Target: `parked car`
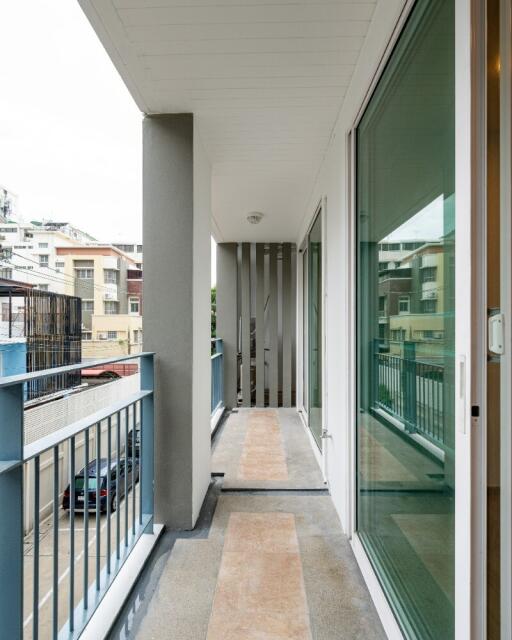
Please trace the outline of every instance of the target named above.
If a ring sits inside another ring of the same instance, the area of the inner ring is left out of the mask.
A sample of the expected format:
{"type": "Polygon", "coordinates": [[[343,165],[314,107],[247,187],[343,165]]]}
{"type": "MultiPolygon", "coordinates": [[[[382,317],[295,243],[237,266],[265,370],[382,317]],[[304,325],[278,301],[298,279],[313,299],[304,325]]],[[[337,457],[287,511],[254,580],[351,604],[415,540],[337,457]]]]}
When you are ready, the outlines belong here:
{"type": "MultiPolygon", "coordinates": [[[[135,457],[138,459],[140,456],[140,450],[141,434],[139,426],[136,426],[135,433],[135,457]]],[[[127,446],[128,456],[131,457],[133,456],[132,450],[133,442],[133,429],[128,432],[127,446]]]]}
{"type": "MultiPolygon", "coordinates": [[[[100,458],[100,476],[98,481],[96,475],[96,460],[91,461],[88,466],[88,497],[87,502],[85,499],[85,467],[75,475],[75,511],[84,511],[86,502],[87,504],[88,511],[96,511],[96,494],[98,487],[100,492],[100,511],[103,513],[107,511],[108,500],[110,500],[110,506],[112,513],[117,509],[118,501],[124,497],[125,493],[125,459],[120,460],[119,491],[119,496],[116,492],[117,464],[115,460],[111,462],[111,472],[110,491],[107,490],[107,475],[108,467],[106,458],[100,458]]],[[[69,510],[70,506],[70,484],[63,493],[62,506],[64,510],[69,510]]],[[[132,482],[132,461],[129,457],[128,462],[128,483],[130,488],[132,482]]],[[[139,481],[139,469],[138,460],[135,463],[135,482],[139,481]]]]}

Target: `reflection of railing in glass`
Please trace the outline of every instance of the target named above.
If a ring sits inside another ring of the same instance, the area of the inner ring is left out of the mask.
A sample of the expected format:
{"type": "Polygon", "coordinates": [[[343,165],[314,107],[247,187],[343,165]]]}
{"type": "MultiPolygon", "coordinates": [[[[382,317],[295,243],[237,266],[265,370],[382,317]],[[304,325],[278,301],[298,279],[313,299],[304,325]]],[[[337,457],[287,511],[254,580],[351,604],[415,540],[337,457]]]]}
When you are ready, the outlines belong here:
{"type": "Polygon", "coordinates": [[[440,365],[420,362],[416,360],[382,353],[376,353],[374,358],[376,387],[375,392],[375,406],[383,410],[402,422],[407,432],[419,433],[440,446],[445,444],[443,403],[444,383],[444,367],[440,365]]]}

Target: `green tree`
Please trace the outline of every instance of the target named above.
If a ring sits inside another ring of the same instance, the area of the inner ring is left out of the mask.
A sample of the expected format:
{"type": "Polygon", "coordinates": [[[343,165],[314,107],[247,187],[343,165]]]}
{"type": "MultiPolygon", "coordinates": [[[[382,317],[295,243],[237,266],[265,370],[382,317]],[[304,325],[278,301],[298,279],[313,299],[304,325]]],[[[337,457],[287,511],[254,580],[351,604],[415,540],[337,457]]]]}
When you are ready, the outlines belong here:
{"type": "Polygon", "coordinates": [[[211,337],[214,338],[216,337],[216,287],[212,287],[211,290],[211,337]]]}

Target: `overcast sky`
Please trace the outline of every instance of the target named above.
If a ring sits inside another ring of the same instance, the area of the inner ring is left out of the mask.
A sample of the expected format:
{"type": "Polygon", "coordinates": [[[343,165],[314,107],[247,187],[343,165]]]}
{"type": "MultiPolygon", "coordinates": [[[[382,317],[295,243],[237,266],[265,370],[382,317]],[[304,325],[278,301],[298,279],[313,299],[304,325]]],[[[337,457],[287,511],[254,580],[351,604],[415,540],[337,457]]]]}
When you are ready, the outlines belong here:
{"type": "Polygon", "coordinates": [[[141,115],[80,8],[76,0],[0,0],[0,185],[17,194],[19,211],[26,220],[45,218],[69,221],[103,241],[128,240],[141,241],[141,115]]]}
{"type": "Polygon", "coordinates": [[[444,205],[444,195],[439,196],[387,236],[383,241],[392,242],[419,240],[438,240],[449,231],[445,227],[446,219],[444,205]]]}

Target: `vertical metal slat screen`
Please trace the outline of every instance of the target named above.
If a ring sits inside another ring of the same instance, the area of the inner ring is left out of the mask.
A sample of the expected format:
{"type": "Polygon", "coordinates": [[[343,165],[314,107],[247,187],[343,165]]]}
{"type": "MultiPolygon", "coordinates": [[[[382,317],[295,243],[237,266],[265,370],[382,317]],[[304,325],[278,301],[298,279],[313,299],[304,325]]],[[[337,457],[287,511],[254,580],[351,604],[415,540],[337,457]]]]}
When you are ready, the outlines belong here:
{"type": "Polygon", "coordinates": [[[238,247],[238,397],[240,406],[273,407],[290,407],[295,405],[295,308],[296,246],[291,243],[241,243],[238,247]]]}

